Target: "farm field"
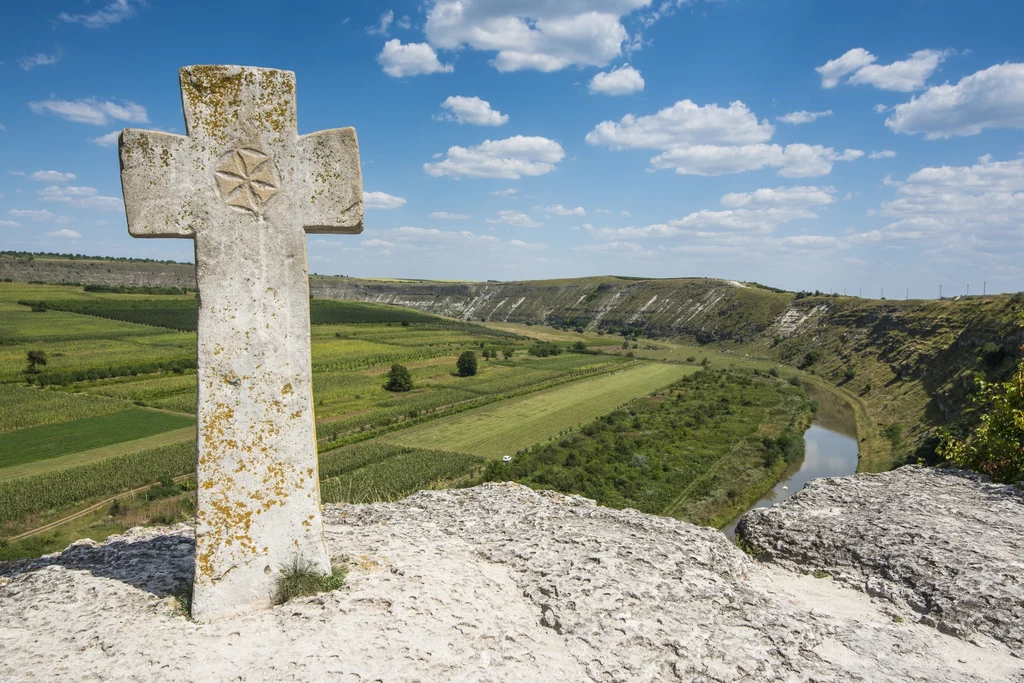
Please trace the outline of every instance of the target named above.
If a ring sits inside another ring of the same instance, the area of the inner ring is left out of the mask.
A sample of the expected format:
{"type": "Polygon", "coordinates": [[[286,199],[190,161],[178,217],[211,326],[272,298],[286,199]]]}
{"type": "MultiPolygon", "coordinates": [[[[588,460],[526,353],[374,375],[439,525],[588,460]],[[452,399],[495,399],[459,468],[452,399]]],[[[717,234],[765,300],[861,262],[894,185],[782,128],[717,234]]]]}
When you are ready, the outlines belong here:
{"type": "Polygon", "coordinates": [[[463,414],[403,430],[382,439],[386,442],[420,448],[439,448],[492,458],[498,458],[557,436],[565,431],[590,421],[637,397],[650,393],[696,371],[696,367],[650,363],[624,369],[618,372],[495,404],[463,414]]]}

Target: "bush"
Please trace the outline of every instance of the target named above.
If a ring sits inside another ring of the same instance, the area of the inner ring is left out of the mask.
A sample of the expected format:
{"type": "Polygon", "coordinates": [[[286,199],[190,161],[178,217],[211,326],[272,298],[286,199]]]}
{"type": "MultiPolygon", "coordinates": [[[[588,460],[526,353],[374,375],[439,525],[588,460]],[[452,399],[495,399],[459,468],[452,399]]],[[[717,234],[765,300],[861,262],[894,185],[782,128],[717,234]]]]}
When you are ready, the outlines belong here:
{"type": "Polygon", "coordinates": [[[477,361],[476,354],[472,351],[467,350],[460,355],[457,361],[457,367],[458,375],[463,377],[476,375],[477,371],[477,361]]]}
{"type": "Polygon", "coordinates": [[[1007,382],[990,383],[976,378],[977,390],[971,401],[982,411],[980,423],[974,434],[966,438],[958,437],[948,430],[941,437],[941,443],[936,450],[939,455],[960,465],[989,475],[998,482],[1020,484],[1024,479],[1024,358],[1018,362],[1014,376],[1007,382]]]}
{"type": "Polygon", "coordinates": [[[385,390],[395,392],[405,392],[410,391],[413,387],[413,382],[411,374],[405,366],[400,364],[393,364],[387,376],[388,378],[383,387],[385,390]]]}
{"type": "Polygon", "coordinates": [[[297,555],[288,566],[283,567],[277,582],[274,598],[274,604],[282,604],[294,598],[332,591],[342,587],[348,568],[332,565],[331,575],[323,575],[315,572],[312,563],[297,555]]]}
{"type": "Polygon", "coordinates": [[[809,368],[813,365],[819,360],[819,356],[817,352],[812,350],[806,353],[802,362],[797,366],[801,369],[805,369],[809,368]]]}
{"type": "Polygon", "coordinates": [[[844,375],[844,379],[848,382],[854,379],[856,375],[856,370],[851,364],[845,368],[844,375]]]}

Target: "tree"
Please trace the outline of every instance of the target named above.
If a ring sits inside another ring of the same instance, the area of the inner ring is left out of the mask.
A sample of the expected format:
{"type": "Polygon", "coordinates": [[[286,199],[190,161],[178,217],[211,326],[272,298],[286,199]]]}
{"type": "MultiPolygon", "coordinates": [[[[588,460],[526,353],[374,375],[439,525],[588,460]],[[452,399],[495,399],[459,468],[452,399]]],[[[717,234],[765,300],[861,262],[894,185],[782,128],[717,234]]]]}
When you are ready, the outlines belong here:
{"type": "Polygon", "coordinates": [[[948,430],[942,435],[940,445],[936,450],[939,455],[960,465],[989,475],[998,482],[1017,483],[1024,481],[1024,358],[1018,361],[1016,372],[1009,381],[991,383],[979,378],[975,380],[978,390],[972,400],[983,412],[979,425],[972,436],[960,438],[948,430]]]}
{"type": "Polygon", "coordinates": [[[502,353],[505,359],[509,359],[514,355],[515,351],[515,347],[507,347],[503,349],[502,353]]]}
{"type": "Polygon", "coordinates": [[[38,366],[47,364],[47,355],[45,351],[41,350],[30,350],[27,354],[28,367],[26,371],[28,373],[34,374],[39,372],[38,366]]]}
{"type": "Polygon", "coordinates": [[[460,355],[457,361],[457,367],[459,376],[474,376],[477,372],[477,359],[476,354],[472,351],[467,350],[460,355]]]}
{"type": "Polygon", "coordinates": [[[405,366],[400,364],[393,364],[387,376],[388,378],[383,388],[386,390],[394,392],[405,392],[410,391],[413,387],[413,383],[411,374],[405,366]]]}

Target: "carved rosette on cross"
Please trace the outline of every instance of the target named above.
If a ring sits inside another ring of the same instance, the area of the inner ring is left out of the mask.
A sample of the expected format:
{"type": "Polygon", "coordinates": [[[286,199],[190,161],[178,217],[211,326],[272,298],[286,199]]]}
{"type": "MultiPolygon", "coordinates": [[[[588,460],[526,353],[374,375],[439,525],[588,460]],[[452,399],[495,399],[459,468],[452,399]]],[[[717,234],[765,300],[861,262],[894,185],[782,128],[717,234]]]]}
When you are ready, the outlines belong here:
{"type": "Polygon", "coordinates": [[[362,232],[362,188],[357,139],[353,128],[332,129],[302,136],[297,134],[294,73],[286,71],[236,66],[191,66],[179,70],[187,136],[126,128],[120,138],[121,175],[130,235],[194,239],[198,291],[197,515],[193,618],[203,622],[268,606],[280,570],[299,558],[326,574],[331,570],[321,521],[311,375],[306,233],[356,234],[362,232]]]}

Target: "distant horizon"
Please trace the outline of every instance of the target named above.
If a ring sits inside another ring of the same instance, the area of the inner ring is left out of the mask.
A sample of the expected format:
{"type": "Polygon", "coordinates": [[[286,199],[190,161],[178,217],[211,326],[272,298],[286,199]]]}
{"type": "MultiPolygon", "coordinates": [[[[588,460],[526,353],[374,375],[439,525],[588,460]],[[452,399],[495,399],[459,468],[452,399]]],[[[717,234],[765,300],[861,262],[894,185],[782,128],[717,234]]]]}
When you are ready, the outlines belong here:
{"type": "MultiPolygon", "coordinates": [[[[998,296],[1004,294],[1014,294],[1018,292],[990,292],[970,294],[945,293],[941,296],[927,297],[875,297],[858,294],[811,289],[786,289],[758,281],[712,276],[684,276],[656,277],[606,273],[574,276],[570,277],[544,277],[523,279],[499,280],[418,278],[402,276],[327,274],[309,271],[308,276],[313,277],[358,279],[365,280],[436,283],[499,284],[519,282],[532,282],[552,280],[574,280],[594,278],[613,278],[631,280],[714,280],[725,282],[736,282],[794,294],[819,292],[823,296],[837,295],[870,300],[950,300],[964,298],[980,298],[984,296],[998,296]]],[[[124,261],[133,261],[195,266],[194,262],[140,257],[116,257],[63,252],[33,252],[6,250],[0,250],[0,256],[24,256],[58,258],[69,260],[124,261]]]]}

